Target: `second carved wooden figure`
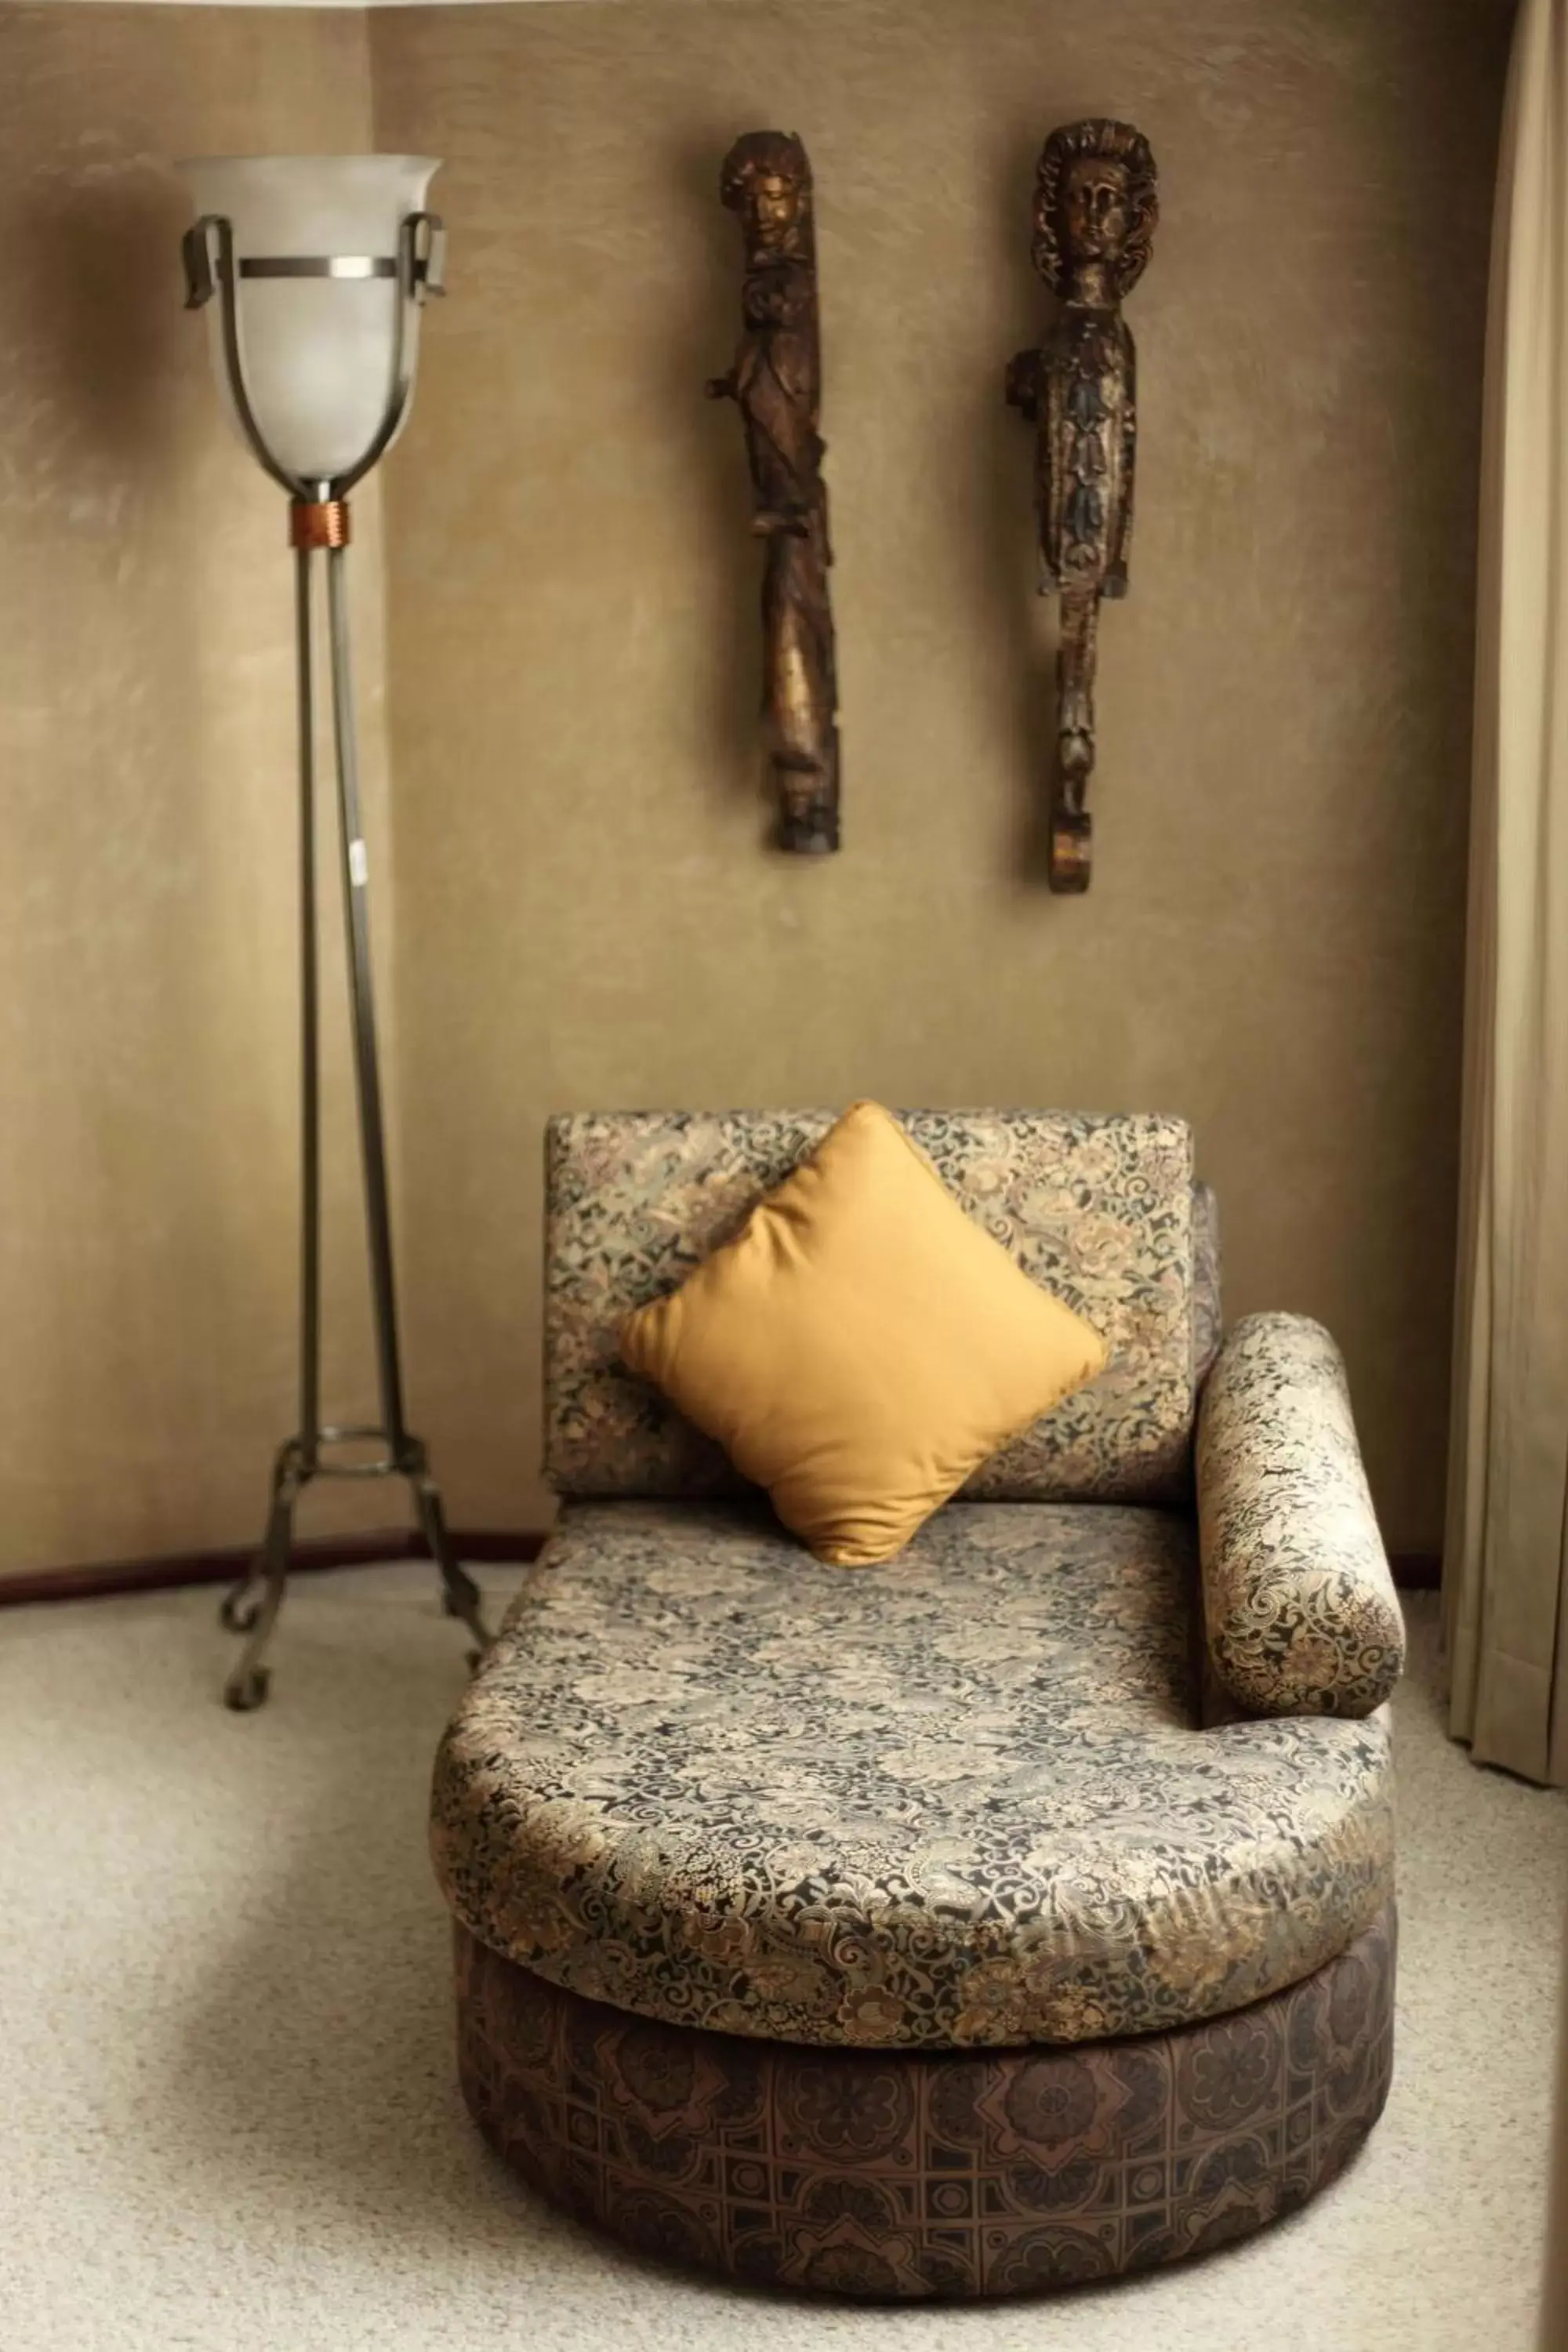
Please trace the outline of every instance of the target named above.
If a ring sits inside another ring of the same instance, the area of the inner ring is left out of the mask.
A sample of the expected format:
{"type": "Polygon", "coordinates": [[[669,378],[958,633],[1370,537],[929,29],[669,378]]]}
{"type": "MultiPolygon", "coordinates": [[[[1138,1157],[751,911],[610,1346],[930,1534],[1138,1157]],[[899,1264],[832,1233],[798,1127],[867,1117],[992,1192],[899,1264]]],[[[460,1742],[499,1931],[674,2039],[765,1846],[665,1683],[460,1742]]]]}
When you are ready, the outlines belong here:
{"type": "Polygon", "coordinates": [[[1146,267],[1157,215],[1157,174],[1148,142],[1128,124],[1097,118],[1060,127],[1047,139],[1037,165],[1032,251],[1036,268],[1062,307],[1044,346],[1016,355],[1007,371],[1006,396],[1037,427],[1036,485],[1041,593],[1060,593],[1057,762],[1052,786],[1048,879],[1053,891],[1079,894],[1089,887],[1093,821],[1083,803],[1095,758],[1094,689],[1100,604],[1127,594],[1137,428],[1135,350],[1120,306],[1146,267]]]}

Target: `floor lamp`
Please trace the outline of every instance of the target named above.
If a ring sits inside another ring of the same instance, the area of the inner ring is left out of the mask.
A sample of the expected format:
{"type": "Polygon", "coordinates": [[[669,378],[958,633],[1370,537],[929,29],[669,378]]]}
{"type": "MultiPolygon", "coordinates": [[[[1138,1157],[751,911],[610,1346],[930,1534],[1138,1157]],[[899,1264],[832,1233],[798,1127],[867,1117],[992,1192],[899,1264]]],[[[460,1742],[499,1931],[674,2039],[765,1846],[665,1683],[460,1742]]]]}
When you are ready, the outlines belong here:
{"type": "Polygon", "coordinates": [[[214,365],[229,417],[259,465],[288,496],[295,570],[299,713],[302,1192],[300,1422],[276,1454],[265,1537],[252,1568],[223,1602],[223,1623],[247,1639],[223,1692],[229,1707],[248,1712],[266,1699],[269,1673],[262,1661],[288,1585],[295,1503],[314,1478],[400,1476],[408,1482],[442,1585],[445,1608],[485,1643],[479,1589],[456,1559],[425,1445],[405,1421],[370,951],[367,854],[359,803],[345,563],[352,528],[348,495],[391,446],[407,416],[414,385],[422,302],[441,289],[443,227],[423,204],[437,163],[419,156],[212,157],[183,163],[197,217],[183,241],[189,309],[208,308],[214,365]],[[349,960],[349,992],[380,1403],[379,1423],[351,1427],[322,1423],[320,1390],[321,1265],[319,994],[315,852],[313,575],[324,559],[342,875],[349,960]],[[368,1442],[378,1449],[372,1459],[347,1457],[368,1442]]]}

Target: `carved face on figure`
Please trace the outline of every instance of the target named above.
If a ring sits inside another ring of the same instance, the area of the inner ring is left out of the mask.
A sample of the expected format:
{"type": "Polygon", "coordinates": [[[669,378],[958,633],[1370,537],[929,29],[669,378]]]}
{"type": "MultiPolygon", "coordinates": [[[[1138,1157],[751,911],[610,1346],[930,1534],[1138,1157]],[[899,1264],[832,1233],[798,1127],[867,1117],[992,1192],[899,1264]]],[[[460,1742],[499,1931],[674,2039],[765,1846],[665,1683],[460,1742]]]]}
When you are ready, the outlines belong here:
{"type": "Polygon", "coordinates": [[[1044,143],[1037,171],[1033,255],[1037,268],[1055,294],[1114,303],[1129,294],[1146,266],[1158,214],[1157,176],[1148,142],[1131,125],[1099,118],[1058,127],[1044,143]]]}
{"type": "Polygon", "coordinates": [[[1076,157],[1066,172],[1061,201],[1063,243],[1069,261],[1114,263],[1121,257],[1130,225],[1130,188],[1128,170],[1121,161],[1092,155],[1076,157]]]}
{"type": "Polygon", "coordinates": [[[794,134],[765,131],[744,134],[732,147],[721,170],[721,192],[723,204],[740,216],[749,255],[757,259],[796,258],[809,261],[812,248],[811,174],[804,146],[794,134]]]}
{"type": "Polygon", "coordinates": [[[796,183],[774,172],[757,175],[752,183],[749,223],[755,244],[764,251],[776,251],[788,246],[800,216],[801,193],[796,183]]]}

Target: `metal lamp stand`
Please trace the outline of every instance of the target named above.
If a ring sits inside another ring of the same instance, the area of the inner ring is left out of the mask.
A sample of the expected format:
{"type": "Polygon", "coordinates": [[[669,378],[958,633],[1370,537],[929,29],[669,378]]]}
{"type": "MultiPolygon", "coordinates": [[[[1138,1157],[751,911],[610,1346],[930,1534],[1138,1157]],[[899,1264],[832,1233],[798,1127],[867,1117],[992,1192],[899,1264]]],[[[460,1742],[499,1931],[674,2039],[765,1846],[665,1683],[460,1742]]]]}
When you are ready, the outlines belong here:
{"type": "Polygon", "coordinates": [[[249,1712],[265,1701],[270,1674],[263,1660],[285,1595],[290,1564],[294,1507],[316,1477],[403,1478],[409,1482],[423,1532],[440,1576],[446,1612],[462,1622],[481,1647],[488,1642],[478,1587],[456,1559],[425,1444],[407,1428],[405,1415],[371,963],[367,856],[362,827],[351,674],[346,562],[351,527],[348,494],[392,443],[411,399],[417,305],[441,289],[442,229],[436,215],[418,212],[403,221],[397,257],[235,258],[230,222],[216,215],[201,218],[184,238],[188,309],[218,299],[228,387],[244,436],[263,468],[289,495],[295,563],[299,713],[302,1193],[300,1426],[276,1454],[265,1536],[253,1565],[222,1603],[222,1623],[247,1638],[223,1689],[229,1708],[249,1712]],[[349,960],[349,990],[381,1417],[374,1426],[323,1425],[320,1400],[321,1268],[319,995],[315,829],[313,568],[324,555],[342,876],[349,960]],[[393,278],[399,281],[398,325],[391,388],[383,421],[363,459],[332,480],[305,481],[279,464],[263,439],[247,391],[235,299],[237,277],[393,278]],[[370,1441],[383,1449],[370,1461],[336,1459],[339,1449],[370,1441]]]}

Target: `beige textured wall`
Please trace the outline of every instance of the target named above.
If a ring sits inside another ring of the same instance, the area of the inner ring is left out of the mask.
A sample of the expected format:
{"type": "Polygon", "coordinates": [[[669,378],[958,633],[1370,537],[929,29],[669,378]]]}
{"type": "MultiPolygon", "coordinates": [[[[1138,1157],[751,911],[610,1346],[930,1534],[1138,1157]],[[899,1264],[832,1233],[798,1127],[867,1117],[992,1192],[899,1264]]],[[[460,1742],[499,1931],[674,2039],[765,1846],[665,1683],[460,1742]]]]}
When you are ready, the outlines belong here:
{"type": "MultiPolygon", "coordinates": [[[[389,470],[395,804],[382,796],[377,512],[362,498],[361,604],[374,825],[395,850],[395,982],[411,1395],[461,1523],[536,1522],[539,1130],[546,1109],[603,1101],[1018,1100],[1183,1110],[1226,1202],[1230,1303],[1310,1308],[1342,1336],[1390,1541],[1430,1547],[1439,1528],[1453,1189],[1475,447],[1487,211],[1507,0],[1141,0],[1094,12],[1058,0],[755,0],[353,13],[8,5],[0,79],[0,200],[8,285],[0,371],[0,745],[8,825],[0,878],[5,1094],[0,1126],[0,1570],[246,1540],[293,1399],[295,1123],[290,628],[278,501],[219,425],[199,327],[178,310],[176,154],[201,149],[409,144],[446,156],[455,296],[431,317],[418,414],[389,470]],[[1105,622],[1097,885],[1083,904],[1050,900],[1038,879],[1036,775],[1048,719],[1049,615],[1031,597],[1026,434],[999,402],[1001,365],[1043,317],[1025,245],[1032,155],[1053,121],[1102,109],[1137,120],[1160,155],[1166,208],[1151,273],[1131,304],[1146,391],[1133,598],[1105,622]],[[770,856],[755,782],[756,575],[735,417],[700,397],[734,338],[738,254],[712,184],[733,131],[767,121],[803,131],[818,171],[845,730],[847,851],[821,866],[770,856]]],[[[355,1173],[341,1114],[331,1130],[333,1402],[365,1403],[355,1173]]],[[[328,1077],[346,1105],[341,1034],[328,1077]]]]}
{"type": "Polygon", "coordinates": [[[444,154],[455,295],[428,334],[421,453],[391,484],[395,824],[414,1394],[463,1521],[536,1520],[540,1128],[552,1107],[847,1099],[1162,1107],[1190,1116],[1226,1211],[1229,1306],[1308,1309],[1342,1337],[1389,1542],[1435,1548],[1440,1528],[1453,1217],[1476,446],[1488,210],[1508,10],[1500,0],[1138,0],[1100,10],[1068,0],[730,0],[730,5],[390,11],[372,22],[379,140],[444,154]],[[1026,433],[1000,402],[1002,364],[1042,320],[1026,248],[1033,155],[1052,123],[1104,110],[1143,127],[1163,167],[1165,211],[1149,275],[1131,303],[1144,390],[1132,598],[1104,626],[1097,881],[1084,902],[1052,901],[1039,881],[1036,777],[1047,716],[1048,614],[1031,599],[1026,433]],[[738,249],[713,183],[732,133],[769,122],[805,135],[817,173],[847,789],[845,853],[820,866],[767,855],[752,751],[756,587],[735,416],[700,397],[735,331],[738,249]]]}
{"type": "MultiPolygon", "coordinates": [[[[177,240],[189,212],[169,159],[191,152],[371,144],[366,27],[353,14],[5,5],[0,26],[0,242],[5,285],[0,352],[0,1571],[245,1541],[259,1532],[268,1454],[293,1413],[296,1121],[292,629],[282,503],[220,424],[201,323],[182,315],[177,240]]],[[[342,1406],[365,1403],[354,1171],[341,1118],[331,1131],[329,1247],[335,1244],[333,1369],[342,1406]]],[[[379,707],[380,563],[374,499],[363,509],[367,739],[378,825],[385,819],[379,707]]],[[[342,1490],[310,1508],[316,1527],[344,1512],[342,1490]]]]}

